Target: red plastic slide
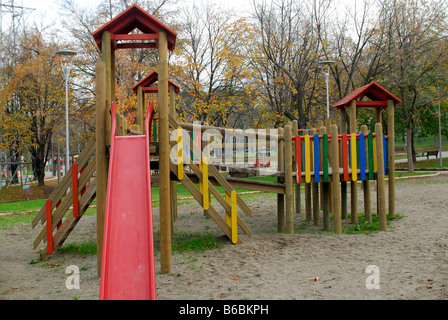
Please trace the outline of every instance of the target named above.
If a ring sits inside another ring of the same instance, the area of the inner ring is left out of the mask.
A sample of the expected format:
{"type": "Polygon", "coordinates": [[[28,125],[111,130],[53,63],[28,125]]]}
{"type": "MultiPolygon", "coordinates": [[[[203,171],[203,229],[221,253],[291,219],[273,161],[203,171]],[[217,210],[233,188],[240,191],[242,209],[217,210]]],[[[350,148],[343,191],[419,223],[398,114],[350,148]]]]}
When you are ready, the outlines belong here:
{"type": "Polygon", "coordinates": [[[102,270],[100,288],[100,300],[156,300],[155,279],[153,234],[152,215],[149,140],[154,109],[150,101],[145,121],[146,135],[132,136],[116,136],[117,128],[114,103],[112,103],[112,135],[110,155],[105,222],[102,261],[102,270]]]}

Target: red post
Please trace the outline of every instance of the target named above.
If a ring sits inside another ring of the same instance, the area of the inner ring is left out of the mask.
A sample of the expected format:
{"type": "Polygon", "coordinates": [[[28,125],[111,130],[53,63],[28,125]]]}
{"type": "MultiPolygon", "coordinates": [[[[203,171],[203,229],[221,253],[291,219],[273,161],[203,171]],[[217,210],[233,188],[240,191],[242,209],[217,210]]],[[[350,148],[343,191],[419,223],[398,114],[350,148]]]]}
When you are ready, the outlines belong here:
{"type": "Polygon", "coordinates": [[[79,208],[78,189],[78,167],[77,163],[74,163],[72,167],[72,185],[73,205],[73,215],[76,219],[79,215],[79,208]]]}
{"type": "Polygon", "coordinates": [[[348,181],[349,180],[348,165],[348,142],[347,135],[345,132],[342,136],[342,152],[344,177],[344,181],[348,181]]]}
{"type": "Polygon", "coordinates": [[[297,135],[295,141],[296,156],[297,174],[296,179],[299,184],[301,183],[301,142],[300,144],[301,139],[300,135],[297,135]]]}
{"type": "Polygon", "coordinates": [[[52,228],[53,224],[52,213],[52,201],[48,199],[46,202],[46,218],[47,238],[47,250],[48,254],[52,254],[53,252],[53,232],[52,228]]]}

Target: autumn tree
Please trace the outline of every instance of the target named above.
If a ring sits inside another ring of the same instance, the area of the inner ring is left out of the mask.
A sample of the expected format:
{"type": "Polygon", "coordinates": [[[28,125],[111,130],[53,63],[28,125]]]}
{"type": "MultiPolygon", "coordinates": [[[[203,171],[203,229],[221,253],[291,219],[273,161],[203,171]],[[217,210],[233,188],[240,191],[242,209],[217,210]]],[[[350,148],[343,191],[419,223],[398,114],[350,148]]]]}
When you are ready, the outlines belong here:
{"type": "Polygon", "coordinates": [[[33,171],[40,185],[44,185],[45,165],[49,158],[51,147],[51,139],[56,123],[63,113],[63,107],[65,98],[62,73],[55,54],[58,45],[45,41],[42,34],[38,29],[31,29],[20,40],[20,49],[16,64],[10,67],[8,76],[2,79],[3,89],[0,95],[0,116],[2,120],[2,130],[1,130],[3,146],[11,150],[24,149],[28,150],[31,155],[33,171]]]}
{"type": "Polygon", "coordinates": [[[251,76],[246,57],[244,51],[252,34],[246,19],[236,18],[233,11],[223,9],[214,4],[208,2],[202,5],[182,9],[182,32],[180,32],[180,50],[178,66],[181,71],[179,77],[183,88],[185,88],[180,106],[181,114],[185,119],[197,120],[218,126],[244,127],[248,125],[247,119],[253,112],[253,102],[254,88],[250,80],[251,76]]]}
{"type": "Polygon", "coordinates": [[[413,173],[415,158],[414,135],[414,128],[418,111],[427,105],[423,93],[434,83],[434,79],[441,65],[447,63],[446,49],[447,25],[447,1],[412,1],[397,0],[382,2],[381,12],[382,16],[381,26],[387,39],[383,46],[384,58],[387,68],[381,80],[404,102],[398,106],[398,111],[403,117],[406,130],[408,170],[413,173]]]}

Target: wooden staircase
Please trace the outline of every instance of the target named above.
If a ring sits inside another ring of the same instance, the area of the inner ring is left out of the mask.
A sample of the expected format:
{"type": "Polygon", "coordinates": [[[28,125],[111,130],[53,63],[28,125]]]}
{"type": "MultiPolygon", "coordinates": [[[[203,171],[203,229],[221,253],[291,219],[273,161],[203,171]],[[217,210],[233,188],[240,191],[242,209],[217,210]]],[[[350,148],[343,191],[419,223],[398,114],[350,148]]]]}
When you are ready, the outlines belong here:
{"type": "MultiPolygon", "coordinates": [[[[40,252],[43,260],[59,249],[62,245],[95,198],[96,194],[96,161],[95,154],[96,146],[94,136],[81,153],[73,165],[47,199],[47,203],[41,209],[32,221],[32,229],[39,227],[39,221],[42,228],[32,244],[35,250],[42,242],[48,247],[40,252]],[[72,188],[77,185],[77,191],[72,188]]],[[[222,217],[211,203],[206,210],[209,215],[232,241],[236,243],[237,225],[246,234],[250,236],[252,232],[243,220],[236,213],[236,208],[234,208],[237,224],[231,222],[232,207],[230,197],[233,191],[236,196],[236,205],[248,216],[252,216],[251,210],[226,179],[221,174],[215,166],[208,164],[208,174],[210,178],[208,189],[226,212],[226,217],[222,217]],[[214,185],[219,185],[225,190],[226,196],[221,195],[214,185]]],[[[181,179],[179,179],[200,205],[204,205],[203,195],[187,174],[183,174],[181,179]]],[[[194,174],[194,180],[202,182],[204,178],[201,171],[196,164],[190,163],[187,165],[194,174]]],[[[190,144],[190,148],[198,158],[201,158],[201,151],[189,137],[185,141],[190,144]]],[[[178,128],[179,124],[170,115],[170,126],[173,130],[178,128]]],[[[176,165],[171,163],[172,176],[178,177],[178,169],[176,165]]],[[[156,151],[156,143],[152,142],[153,146],[152,152],[156,151]]]]}
{"type": "Polygon", "coordinates": [[[96,172],[95,145],[95,136],[88,143],[77,159],[74,164],[48,198],[45,206],[43,206],[32,222],[32,228],[38,227],[39,221],[43,227],[33,243],[34,250],[38,247],[41,242],[46,243],[50,239],[52,246],[47,245],[47,250],[42,250],[42,259],[44,259],[52,253],[60,248],[96,196],[96,179],[93,174],[96,172]],[[78,184],[77,190],[73,190],[72,186],[78,184]],[[51,226],[46,222],[51,221],[51,226]],[[76,173],[72,172],[75,168],[76,173]],[[66,215],[67,211],[71,213],[66,215]]]}
{"type": "MultiPolygon", "coordinates": [[[[208,166],[208,174],[214,179],[209,181],[213,181],[224,189],[226,193],[226,199],[222,196],[212,183],[208,184],[209,191],[217,200],[221,206],[226,210],[226,218],[221,217],[215,208],[210,203],[208,206],[207,212],[210,216],[222,230],[232,242],[235,242],[236,226],[239,226],[244,233],[251,236],[252,232],[243,220],[237,214],[237,224],[232,224],[229,219],[232,208],[228,200],[234,189],[226,179],[221,174],[217,168],[210,163],[208,166]]],[[[204,197],[201,192],[187,175],[183,174],[182,178],[179,180],[187,189],[201,206],[204,206],[204,197]]],[[[183,135],[183,141],[189,145],[189,149],[193,151],[195,158],[202,159],[201,151],[193,142],[189,136],[183,135]]],[[[248,216],[252,216],[252,211],[240,196],[236,192],[236,202],[239,208],[248,216]]],[[[202,172],[197,165],[190,161],[187,165],[198,179],[202,183],[204,179],[202,172]]],[[[170,129],[176,130],[181,127],[176,120],[170,115],[169,116],[170,129]]],[[[178,166],[170,162],[170,169],[179,179],[178,166]]]]}

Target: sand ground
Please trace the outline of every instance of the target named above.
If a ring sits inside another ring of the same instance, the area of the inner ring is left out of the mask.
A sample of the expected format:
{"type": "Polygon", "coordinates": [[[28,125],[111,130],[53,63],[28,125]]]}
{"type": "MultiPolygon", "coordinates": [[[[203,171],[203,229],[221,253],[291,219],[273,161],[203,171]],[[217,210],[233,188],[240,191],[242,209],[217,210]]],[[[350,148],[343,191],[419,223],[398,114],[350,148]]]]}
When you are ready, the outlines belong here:
{"type": "MultiPolygon", "coordinates": [[[[242,244],[232,245],[211,219],[205,219],[201,207],[192,203],[179,205],[179,217],[176,223],[176,233],[211,233],[223,240],[223,246],[217,249],[198,252],[173,253],[170,273],[161,275],[159,255],[155,257],[157,298],[166,300],[179,299],[192,300],[199,299],[208,300],[231,299],[299,300],[368,299],[448,300],[448,176],[440,175],[434,178],[404,181],[396,183],[396,212],[404,218],[392,221],[387,232],[379,232],[368,234],[335,234],[331,232],[320,232],[321,227],[298,228],[304,221],[303,213],[295,218],[296,233],[292,235],[276,233],[276,195],[251,196],[248,202],[253,211],[253,217],[242,217],[253,231],[252,238],[239,233],[242,244]],[[369,284],[379,284],[378,288],[369,288],[369,284]]],[[[32,243],[40,228],[32,229],[29,224],[18,223],[13,226],[0,228],[0,300],[37,299],[73,299],[98,300],[100,281],[96,274],[96,255],[80,255],[73,253],[55,253],[48,260],[32,263],[39,255],[33,251],[32,243]],[[69,275],[65,270],[72,264],[80,269],[80,289],[67,289],[66,282],[69,275]]],[[[95,241],[96,216],[84,216],[65,243],[95,241]]],[[[154,229],[158,232],[158,209],[154,209],[154,229]]],[[[357,208],[364,208],[361,196],[357,208]]],[[[371,211],[376,212],[375,200],[371,211]]]]}

